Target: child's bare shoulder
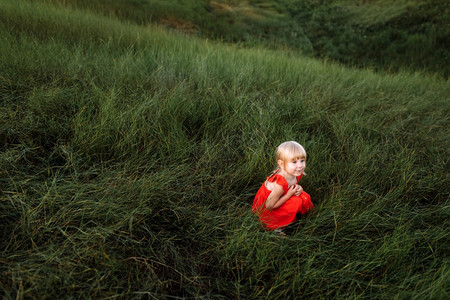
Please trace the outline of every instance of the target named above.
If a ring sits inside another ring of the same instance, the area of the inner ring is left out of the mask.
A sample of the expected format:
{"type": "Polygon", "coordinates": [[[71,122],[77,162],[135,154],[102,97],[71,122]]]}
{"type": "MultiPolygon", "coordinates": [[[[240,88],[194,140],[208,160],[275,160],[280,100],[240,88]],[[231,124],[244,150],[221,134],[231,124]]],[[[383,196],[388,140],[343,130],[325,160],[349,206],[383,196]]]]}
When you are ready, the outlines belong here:
{"type": "Polygon", "coordinates": [[[282,190],[282,186],[280,185],[275,182],[271,182],[267,180],[266,179],[265,184],[266,188],[270,191],[272,191],[277,188],[281,188],[282,190]]]}

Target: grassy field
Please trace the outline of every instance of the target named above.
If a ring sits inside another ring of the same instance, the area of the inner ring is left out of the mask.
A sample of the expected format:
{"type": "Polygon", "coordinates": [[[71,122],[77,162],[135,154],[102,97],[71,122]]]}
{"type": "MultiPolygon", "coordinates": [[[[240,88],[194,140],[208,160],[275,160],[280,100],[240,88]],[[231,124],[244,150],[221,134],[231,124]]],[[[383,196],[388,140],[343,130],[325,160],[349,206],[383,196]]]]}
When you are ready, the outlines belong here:
{"type": "Polygon", "coordinates": [[[448,299],[450,292],[449,229],[449,105],[450,86],[447,79],[419,72],[384,75],[257,47],[246,49],[173,33],[153,25],[141,25],[94,12],[37,1],[0,1],[0,246],[0,293],[4,299],[114,298],[285,299],[303,298],[324,299],[448,299]],[[301,183],[317,208],[299,222],[290,235],[281,238],[263,230],[250,210],[254,194],[274,166],[273,151],[284,140],[298,140],[308,151],[307,174],[301,183]]]}

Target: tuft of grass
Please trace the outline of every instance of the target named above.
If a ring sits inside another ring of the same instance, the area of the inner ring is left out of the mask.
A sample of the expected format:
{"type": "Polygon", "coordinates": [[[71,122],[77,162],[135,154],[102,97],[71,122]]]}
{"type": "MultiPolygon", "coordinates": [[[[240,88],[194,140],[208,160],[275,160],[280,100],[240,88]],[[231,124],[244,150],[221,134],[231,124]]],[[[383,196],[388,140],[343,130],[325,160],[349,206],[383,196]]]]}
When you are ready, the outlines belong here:
{"type": "Polygon", "coordinates": [[[167,32],[157,27],[141,26],[94,13],[49,3],[4,1],[0,3],[0,236],[0,290],[6,299],[37,298],[289,298],[449,298],[449,187],[448,165],[449,85],[446,79],[421,73],[378,74],[259,48],[246,49],[167,32]],[[308,151],[308,171],[301,183],[311,196],[316,208],[295,225],[288,236],[282,238],[263,230],[250,209],[254,194],[274,166],[273,150],[284,140],[298,140],[308,151]]]}

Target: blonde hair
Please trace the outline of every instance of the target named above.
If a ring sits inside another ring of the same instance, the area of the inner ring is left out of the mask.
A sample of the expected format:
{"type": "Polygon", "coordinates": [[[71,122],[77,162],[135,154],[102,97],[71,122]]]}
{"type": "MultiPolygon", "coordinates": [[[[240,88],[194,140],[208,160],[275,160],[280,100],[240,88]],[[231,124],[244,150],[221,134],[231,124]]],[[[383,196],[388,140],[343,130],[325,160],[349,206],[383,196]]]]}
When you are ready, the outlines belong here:
{"type": "MultiPolygon", "coordinates": [[[[284,162],[290,162],[296,159],[306,159],[307,154],[305,150],[302,145],[301,146],[298,142],[292,141],[286,141],[278,146],[276,150],[276,157],[277,163],[280,159],[284,162]]],[[[280,168],[277,164],[277,168],[273,171],[272,176],[280,171],[280,168]]]]}
{"type": "Polygon", "coordinates": [[[288,141],[281,144],[277,147],[276,153],[276,157],[277,161],[281,160],[285,162],[289,162],[297,158],[304,159],[306,159],[307,154],[303,146],[298,143],[294,141],[288,141]]]}

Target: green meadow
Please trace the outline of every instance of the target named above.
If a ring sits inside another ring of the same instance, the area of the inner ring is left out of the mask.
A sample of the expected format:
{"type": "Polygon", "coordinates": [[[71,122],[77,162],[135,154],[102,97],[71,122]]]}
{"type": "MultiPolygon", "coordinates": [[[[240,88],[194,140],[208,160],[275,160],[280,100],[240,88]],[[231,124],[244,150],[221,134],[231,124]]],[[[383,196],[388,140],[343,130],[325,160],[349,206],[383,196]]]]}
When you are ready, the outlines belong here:
{"type": "MultiPolygon", "coordinates": [[[[347,66],[325,59],[300,54],[287,47],[270,47],[270,38],[263,42],[222,41],[191,33],[168,30],[164,24],[137,20],[126,9],[111,10],[106,1],[91,1],[97,5],[89,8],[88,1],[30,1],[1,0],[0,4],[0,278],[0,295],[5,299],[415,299],[448,299],[450,295],[450,254],[449,148],[450,85],[445,74],[445,56],[440,70],[391,68],[387,73],[350,62],[347,66]],[[300,181],[316,206],[284,238],[263,230],[251,210],[254,194],[275,165],[274,149],[285,140],[299,141],[308,152],[306,176],[300,181]]],[[[283,19],[282,9],[260,5],[260,13],[283,19]]],[[[399,11],[382,9],[384,1],[375,1],[386,19],[399,11]]],[[[369,13],[360,15],[361,23],[377,19],[369,13]]],[[[144,0],[114,1],[139,6],[144,0]]],[[[165,13],[164,1],[154,1],[165,13]]],[[[237,1],[212,1],[217,5],[237,1]]]]}

